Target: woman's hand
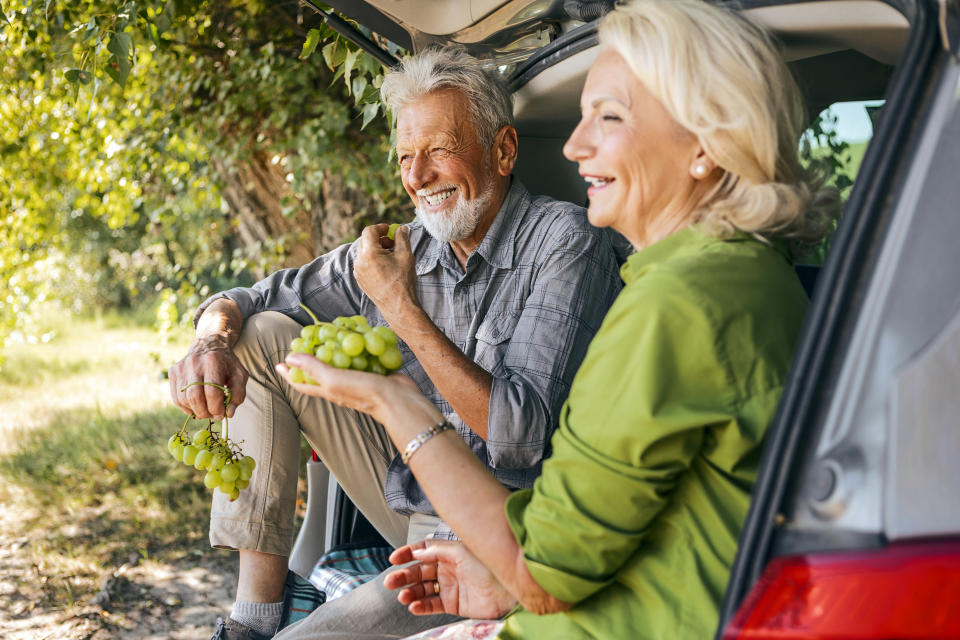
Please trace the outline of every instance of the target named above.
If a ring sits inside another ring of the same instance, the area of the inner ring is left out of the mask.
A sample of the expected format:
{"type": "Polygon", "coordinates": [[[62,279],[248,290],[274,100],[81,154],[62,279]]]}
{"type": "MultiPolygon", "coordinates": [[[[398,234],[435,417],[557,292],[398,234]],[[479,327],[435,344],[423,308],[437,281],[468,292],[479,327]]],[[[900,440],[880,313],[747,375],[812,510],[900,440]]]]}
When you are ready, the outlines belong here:
{"type": "Polygon", "coordinates": [[[406,376],[397,373],[386,376],[349,369],[340,369],[323,363],[311,355],[292,352],[276,369],[296,390],[307,395],[325,398],[330,401],[368,414],[385,426],[398,448],[402,448],[413,437],[429,426],[443,420],[443,416],[429,400],[423,396],[414,382],[406,376]],[[297,383],[290,381],[290,367],[297,367],[314,380],[316,384],[297,383]]]}
{"type": "Polygon", "coordinates": [[[384,584],[391,589],[401,589],[398,595],[398,602],[406,605],[411,613],[418,615],[445,613],[471,618],[492,619],[499,618],[517,606],[517,601],[476,557],[472,555],[462,543],[438,540],[427,540],[398,548],[391,554],[390,561],[394,564],[403,564],[416,560],[420,563],[394,570],[385,577],[384,584]]]}

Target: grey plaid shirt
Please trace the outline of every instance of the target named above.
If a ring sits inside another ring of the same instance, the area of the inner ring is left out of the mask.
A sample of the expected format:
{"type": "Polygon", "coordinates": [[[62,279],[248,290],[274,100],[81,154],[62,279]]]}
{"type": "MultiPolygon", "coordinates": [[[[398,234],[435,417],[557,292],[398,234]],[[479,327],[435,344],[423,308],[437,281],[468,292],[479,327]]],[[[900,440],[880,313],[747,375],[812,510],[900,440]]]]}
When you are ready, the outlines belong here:
{"type": "MultiPolygon", "coordinates": [[[[405,361],[402,370],[441,411],[478,456],[504,485],[511,489],[531,487],[548,449],[548,442],[575,373],[592,338],[621,287],[617,262],[608,234],[589,225],[582,207],[544,197],[534,197],[515,179],[489,231],[462,269],[449,244],[435,241],[416,220],[409,225],[411,246],[416,257],[417,295],[424,310],[440,330],[470,358],[493,376],[487,442],[467,427],[443,397],[405,344],[399,343],[405,361]]],[[[311,321],[298,304],[302,301],[323,320],[362,313],[373,327],[386,321],[353,278],[354,244],[342,246],[300,268],[277,271],[250,288],[237,288],[212,296],[199,307],[197,317],[215,298],[226,297],[237,303],[245,318],[265,310],[279,311],[305,324],[311,321]]],[[[412,474],[396,455],[387,472],[385,494],[389,506],[402,514],[435,512],[412,474]]]]}

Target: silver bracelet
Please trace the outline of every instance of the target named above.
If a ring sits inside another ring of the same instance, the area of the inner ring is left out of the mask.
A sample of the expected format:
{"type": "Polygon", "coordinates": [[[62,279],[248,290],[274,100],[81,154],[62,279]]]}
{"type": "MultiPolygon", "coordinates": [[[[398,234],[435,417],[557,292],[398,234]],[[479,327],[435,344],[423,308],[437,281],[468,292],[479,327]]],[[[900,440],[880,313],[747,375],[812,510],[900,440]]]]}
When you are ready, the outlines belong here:
{"type": "Polygon", "coordinates": [[[426,442],[433,437],[445,431],[455,429],[448,421],[444,421],[430,427],[412,439],[407,445],[401,455],[401,462],[406,465],[413,454],[426,442]]]}

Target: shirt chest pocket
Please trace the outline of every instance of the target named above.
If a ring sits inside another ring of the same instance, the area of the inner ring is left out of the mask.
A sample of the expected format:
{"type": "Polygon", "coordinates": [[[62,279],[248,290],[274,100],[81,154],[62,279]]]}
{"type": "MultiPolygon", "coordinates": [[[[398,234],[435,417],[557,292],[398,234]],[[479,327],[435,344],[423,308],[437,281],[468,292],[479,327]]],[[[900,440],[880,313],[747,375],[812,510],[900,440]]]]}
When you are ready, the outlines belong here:
{"type": "Polygon", "coordinates": [[[479,326],[475,336],[474,352],[471,356],[474,361],[484,369],[495,376],[504,372],[506,354],[513,338],[520,319],[520,311],[514,312],[504,312],[493,315],[488,315],[479,326]]]}

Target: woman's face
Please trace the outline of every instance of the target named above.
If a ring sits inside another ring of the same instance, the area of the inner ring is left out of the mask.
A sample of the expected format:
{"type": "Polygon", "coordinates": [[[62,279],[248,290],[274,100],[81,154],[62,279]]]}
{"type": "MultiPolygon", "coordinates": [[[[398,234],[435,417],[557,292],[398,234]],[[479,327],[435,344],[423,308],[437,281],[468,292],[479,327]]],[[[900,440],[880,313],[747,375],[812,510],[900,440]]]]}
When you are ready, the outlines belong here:
{"type": "Polygon", "coordinates": [[[589,71],[581,97],[582,119],[562,150],[566,158],[579,164],[579,172],[588,183],[589,219],[594,226],[611,226],[622,234],[637,248],[642,248],[686,226],[695,204],[692,200],[697,183],[691,172],[695,163],[705,160],[696,136],[681,127],[635,77],[623,58],[614,51],[604,50],[589,71]]]}

